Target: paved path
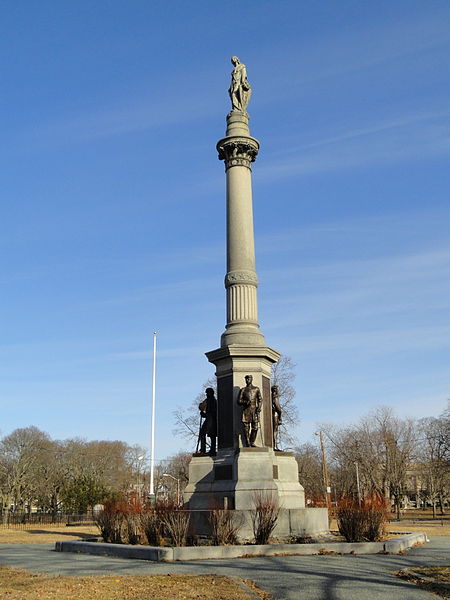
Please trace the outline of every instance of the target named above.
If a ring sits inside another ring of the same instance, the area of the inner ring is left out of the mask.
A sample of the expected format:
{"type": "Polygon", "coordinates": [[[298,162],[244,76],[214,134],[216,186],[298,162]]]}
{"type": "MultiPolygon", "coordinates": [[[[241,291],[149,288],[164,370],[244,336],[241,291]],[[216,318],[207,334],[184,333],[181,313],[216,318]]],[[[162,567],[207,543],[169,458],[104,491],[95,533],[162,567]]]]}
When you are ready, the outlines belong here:
{"type": "Polygon", "coordinates": [[[153,563],[145,561],[53,552],[54,544],[24,545],[0,545],[0,564],[24,568],[32,571],[63,575],[89,575],[181,573],[231,575],[252,579],[279,600],[436,600],[437,597],[391,575],[392,571],[420,565],[450,565],[450,537],[436,537],[428,544],[412,549],[406,555],[326,556],[309,556],[267,557],[244,559],[198,561],[174,563],[153,563]]]}

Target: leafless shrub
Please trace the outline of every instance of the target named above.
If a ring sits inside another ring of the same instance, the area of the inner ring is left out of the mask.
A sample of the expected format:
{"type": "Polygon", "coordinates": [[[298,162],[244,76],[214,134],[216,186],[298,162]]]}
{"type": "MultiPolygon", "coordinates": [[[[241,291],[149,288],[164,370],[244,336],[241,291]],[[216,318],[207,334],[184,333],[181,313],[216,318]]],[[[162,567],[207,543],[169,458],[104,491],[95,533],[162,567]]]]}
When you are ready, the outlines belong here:
{"type": "Polygon", "coordinates": [[[277,502],[270,493],[264,493],[260,492],[254,494],[254,509],[251,510],[251,515],[254,535],[256,544],[267,544],[274,529],[277,523],[280,509],[277,502]]]}
{"type": "Polygon", "coordinates": [[[171,544],[175,546],[185,546],[188,528],[189,527],[190,515],[188,511],[184,510],[178,505],[171,503],[160,504],[156,509],[156,514],[160,519],[164,532],[170,540],[171,544]]]}
{"type": "Polygon", "coordinates": [[[341,500],[337,509],[337,523],[339,531],[345,538],[347,542],[359,542],[364,541],[364,535],[366,528],[366,515],[360,508],[357,502],[352,498],[350,498],[341,500]]]}
{"type": "Polygon", "coordinates": [[[135,545],[140,543],[142,537],[141,530],[141,515],[132,513],[124,515],[124,527],[127,540],[127,543],[135,545]]]}
{"type": "Polygon", "coordinates": [[[96,523],[105,542],[121,544],[122,543],[139,544],[141,537],[141,521],[140,516],[144,510],[142,504],[137,498],[122,498],[122,500],[105,502],[103,510],[99,512],[95,518],[96,523]]]}
{"type": "Polygon", "coordinates": [[[238,542],[237,534],[242,525],[242,520],[234,511],[226,509],[214,509],[209,512],[208,519],[210,524],[212,535],[212,542],[214,546],[223,545],[230,545],[237,544],[238,542]]]}
{"type": "Polygon", "coordinates": [[[148,544],[154,546],[158,546],[162,545],[163,540],[162,531],[162,525],[160,517],[156,511],[152,510],[144,513],[140,515],[141,524],[141,528],[144,534],[147,539],[148,544]]]}
{"type": "Polygon", "coordinates": [[[337,511],[337,522],[339,531],[345,538],[347,542],[378,541],[383,537],[385,525],[387,518],[386,506],[383,499],[376,495],[364,499],[360,504],[353,498],[348,498],[341,501],[338,506],[337,511]]]}
{"type": "Polygon", "coordinates": [[[380,541],[386,533],[386,524],[388,520],[388,515],[386,503],[384,499],[376,495],[374,495],[365,499],[362,506],[366,513],[366,525],[365,538],[369,541],[380,541]]]}
{"type": "Polygon", "coordinates": [[[117,503],[111,502],[106,502],[104,508],[95,517],[95,521],[104,542],[111,543],[116,543],[118,544],[123,543],[124,515],[122,511],[117,507],[117,503]]]}

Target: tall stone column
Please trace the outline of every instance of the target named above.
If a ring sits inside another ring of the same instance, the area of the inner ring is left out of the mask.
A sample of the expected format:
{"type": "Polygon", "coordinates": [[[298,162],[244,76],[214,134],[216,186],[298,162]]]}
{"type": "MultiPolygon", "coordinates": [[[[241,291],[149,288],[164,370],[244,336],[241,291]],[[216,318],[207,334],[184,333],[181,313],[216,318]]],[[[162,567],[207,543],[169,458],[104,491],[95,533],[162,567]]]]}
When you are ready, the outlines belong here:
{"type": "Polygon", "coordinates": [[[226,300],[226,324],[219,349],[207,353],[208,360],[215,364],[218,390],[218,449],[240,448],[244,446],[242,419],[242,408],[238,406],[237,401],[240,389],[245,386],[245,375],[252,375],[254,385],[260,388],[263,399],[259,431],[256,442],[257,447],[272,448],[272,416],[270,392],[271,365],[279,359],[279,353],[267,346],[259,326],[257,296],[258,278],[256,273],[252,191],[252,165],[256,159],[259,149],[259,141],[249,134],[249,116],[246,110],[251,90],[246,78],[246,68],[233,56],[232,84],[229,91],[232,102],[232,110],[227,116],[226,136],[217,143],[218,157],[224,161],[226,177],[227,243],[227,272],[225,276],[226,300]]]}
{"type": "Polygon", "coordinates": [[[267,346],[258,322],[257,291],[258,283],[255,261],[252,190],[252,167],[259,150],[259,142],[250,135],[246,109],[251,93],[245,67],[237,57],[233,57],[232,81],[229,92],[233,108],[227,116],[226,136],[217,143],[219,159],[224,161],[226,174],[227,236],[227,271],[225,277],[226,299],[226,326],[217,349],[206,353],[208,360],[215,365],[217,381],[218,451],[216,456],[194,456],[190,464],[189,483],[183,495],[190,508],[207,509],[213,504],[245,511],[253,505],[255,493],[271,494],[287,509],[304,508],[304,492],[298,481],[297,463],[292,455],[273,449],[271,385],[271,367],[281,357],[277,351],[267,346]],[[238,403],[241,389],[246,387],[246,375],[251,375],[251,386],[259,388],[260,412],[252,422],[252,436],[248,437],[243,425],[243,406],[238,403]]]}
{"type": "Polygon", "coordinates": [[[256,275],[251,172],[251,167],[256,158],[259,148],[259,142],[250,135],[248,124],[248,114],[242,111],[234,110],[228,114],[226,137],[220,140],[217,145],[220,160],[224,160],[226,175],[227,225],[227,272],[225,278],[225,287],[227,291],[226,329],[221,338],[221,348],[232,345],[265,346],[264,336],[259,329],[258,319],[257,296],[258,279],[256,275]]]}

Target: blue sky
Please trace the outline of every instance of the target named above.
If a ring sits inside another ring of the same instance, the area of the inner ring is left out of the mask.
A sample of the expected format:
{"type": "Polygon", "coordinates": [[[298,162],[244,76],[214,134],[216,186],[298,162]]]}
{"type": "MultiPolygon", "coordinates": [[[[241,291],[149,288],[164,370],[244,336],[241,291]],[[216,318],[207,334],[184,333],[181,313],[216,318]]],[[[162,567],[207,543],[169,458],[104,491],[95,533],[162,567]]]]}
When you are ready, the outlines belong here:
{"type": "Polygon", "coordinates": [[[300,443],[310,439],[318,422],[350,423],[379,405],[391,405],[400,416],[438,416],[450,394],[450,266],[449,137],[450,7],[448,1],[301,1],[197,2],[101,1],[3,1],[0,20],[1,232],[0,398],[2,406],[1,435],[33,423],[55,438],[119,439],[148,446],[150,434],[152,331],[158,330],[157,459],[188,445],[172,435],[174,408],[189,405],[213,370],[203,353],[218,347],[225,320],[225,178],[214,147],[225,131],[232,54],[246,63],[253,93],[249,107],[251,132],[262,143],[253,178],[260,321],[268,343],[297,362],[296,390],[301,419],[297,433],[300,443]]]}

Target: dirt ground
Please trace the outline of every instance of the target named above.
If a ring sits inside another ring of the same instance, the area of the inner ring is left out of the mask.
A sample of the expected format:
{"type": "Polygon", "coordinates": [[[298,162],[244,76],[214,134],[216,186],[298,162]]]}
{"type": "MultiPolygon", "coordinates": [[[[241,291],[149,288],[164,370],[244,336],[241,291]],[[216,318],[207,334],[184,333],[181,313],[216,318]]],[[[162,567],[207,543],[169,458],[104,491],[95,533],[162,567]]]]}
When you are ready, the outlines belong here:
{"type": "Polygon", "coordinates": [[[0,587],[3,597],[13,600],[82,600],[88,598],[99,600],[146,600],[150,598],[161,600],[183,599],[220,600],[251,600],[255,593],[263,600],[270,600],[270,596],[246,580],[221,576],[204,575],[200,576],[190,575],[139,575],[111,576],[59,577],[30,573],[24,570],[0,566],[0,587]]]}

